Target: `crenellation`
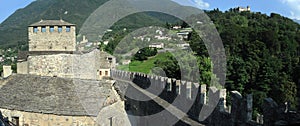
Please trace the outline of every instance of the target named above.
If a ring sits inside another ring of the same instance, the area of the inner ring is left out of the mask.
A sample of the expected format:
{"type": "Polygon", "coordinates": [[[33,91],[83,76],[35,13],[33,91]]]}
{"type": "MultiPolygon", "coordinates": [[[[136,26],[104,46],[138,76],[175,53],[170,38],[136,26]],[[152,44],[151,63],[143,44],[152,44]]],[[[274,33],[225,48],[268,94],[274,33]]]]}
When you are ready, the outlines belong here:
{"type": "Polygon", "coordinates": [[[251,121],[252,119],[253,108],[252,110],[253,106],[253,95],[252,94],[248,94],[246,97],[246,105],[247,109],[246,112],[247,114],[246,121],[251,121]]]}
{"type": "Polygon", "coordinates": [[[155,84],[154,82],[155,85],[153,86],[157,89],[162,89],[164,88],[160,88],[160,85],[161,81],[160,83],[161,77],[159,76],[154,76],[155,84]]]}
{"type": "Polygon", "coordinates": [[[192,83],[186,83],[186,87],[185,85],[186,89],[185,91],[186,93],[186,98],[190,100],[192,99],[192,83]]]}
{"type": "Polygon", "coordinates": [[[224,89],[220,89],[219,92],[220,97],[219,95],[219,97],[223,99],[223,104],[222,108],[224,108],[225,110],[226,106],[226,91],[228,90],[224,89]]]}
{"type": "Polygon", "coordinates": [[[218,96],[220,96],[219,91],[216,87],[212,86],[213,87],[209,87],[208,94],[208,99],[206,100],[208,100],[207,104],[209,105],[213,105],[218,104],[219,100],[220,97],[218,96]]]}
{"type": "Polygon", "coordinates": [[[164,89],[167,84],[167,78],[165,77],[161,77],[161,82],[160,80],[161,84],[160,82],[160,88],[164,89]]]}
{"type": "Polygon", "coordinates": [[[174,78],[171,79],[171,83],[172,87],[171,85],[171,90],[172,94],[177,94],[176,91],[176,79],[174,78]]]}
{"type": "MultiPolygon", "coordinates": [[[[252,117],[252,95],[247,95],[247,97],[243,98],[240,93],[236,91],[232,93],[231,97],[232,103],[232,108],[230,112],[227,112],[226,101],[226,89],[218,89],[215,87],[208,87],[209,91],[206,84],[199,85],[199,83],[194,83],[185,81],[177,80],[173,78],[163,77],[159,76],[147,75],[142,73],[120,72],[123,74],[136,74],[135,79],[138,79],[139,85],[143,86],[146,82],[150,80],[152,85],[151,88],[154,88],[154,92],[159,90],[161,88],[165,89],[162,93],[161,97],[172,98],[166,100],[171,103],[173,98],[177,98],[184,103],[195,102],[191,109],[192,111],[187,114],[193,118],[198,119],[199,122],[206,118],[208,119],[209,124],[215,124],[222,123],[221,117],[228,119],[225,124],[232,125],[244,125],[250,121],[252,117]],[[205,115],[196,115],[204,108],[203,112],[209,112],[209,110],[213,105],[217,105],[216,108],[212,114],[212,116],[204,114],[205,115]],[[218,123],[214,123],[215,120],[218,123]]],[[[143,111],[147,111],[149,106],[144,105],[139,107],[145,107],[143,111]]],[[[185,104],[178,104],[177,108],[185,104]]],[[[251,122],[251,125],[256,123],[251,122]]]]}
{"type": "Polygon", "coordinates": [[[176,87],[175,91],[177,95],[180,95],[181,93],[181,89],[182,89],[181,85],[181,81],[180,80],[176,80],[175,83],[175,87],[176,87]]]}
{"type": "Polygon", "coordinates": [[[31,25],[28,27],[29,45],[29,51],[76,51],[76,28],[74,24],[71,24],[61,20],[43,20],[41,21],[31,25]],[[67,27],[70,27],[70,31],[67,32],[67,27]],[[54,27],[53,31],[49,29],[51,28],[49,27],[54,27]],[[62,27],[61,32],[58,27],[62,27]]]}
{"type": "Polygon", "coordinates": [[[172,90],[172,79],[171,78],[167,78],[167,83],[166,87],[167,91],[171,92],[172,90]]]}
{"type": "Polygon", "coordinates": [[[183,98],[184,96],[185,99],[189,99],[187,97],[187,92],[186,94],[187,86],[186,88],[187,83],[186,85],[187,82],[185,81],[181,81],[180,85],[179,83],[180,91],[180,92],[183,98]]]}
{"type": "Polygon", "coordinates": [[[206,85],[204,84],[203,83],[200,87],[200,103],[203,104],[207,104],[206,91],[207,93],[206,89],[206,85]]]}
{"type": "Polygon", "coordinates": [[[199,83],[191,83],[189,84],[189,82],[187,82],[187,85],[189,85],[193,86],[192,87],[191,94],[192,94],[191,98],[192,96],[192,99],[195,99],[198,100],[196,99],[199,94],[200,94],[199,91],[200,93],[199,88],[199,83]]]}

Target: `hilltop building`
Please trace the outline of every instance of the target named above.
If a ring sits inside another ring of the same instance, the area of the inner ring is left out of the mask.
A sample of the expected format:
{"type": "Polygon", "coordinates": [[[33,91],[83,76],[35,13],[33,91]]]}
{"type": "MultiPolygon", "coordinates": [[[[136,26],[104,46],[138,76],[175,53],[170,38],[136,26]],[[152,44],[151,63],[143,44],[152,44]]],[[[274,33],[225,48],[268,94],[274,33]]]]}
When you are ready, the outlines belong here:
{"type": "Polygon", "coordinates": [[[19,126],[29,126],[33,125],[37,126],[52,125],[92,126],[105,125],[128,125],[130,124],[124,108],[124,100],[121,98],[113,87],[114,81],[110,79],[111,69],[114,69],[116,64],[116,58],[106,53],[95,48],[83,51],[78,51],[76,45],[76,25],[62,20],[42,20],[28,26],[29,47],[29,51],[25,52],[19,52],[17,67],[17,74],[11,75],[11,66],[5,66],[4,73],[5,79],[0,80],[0,90],[1,94],[0,105],[0,110],[4,117],[8,117],[8,120],[19,126]]]}
{"type": "Polygon", "coordinates": [[[238,7],[233,10],[235,10],[239,12],[244,12],[249,11],[250,13],[251,9],[250,6],[246,6],[248,7],[238,7]]]}
{"type": "Polygon", "coordinates": [[[164,43],[153,43],[148,46],[151,48],[163,49],[164,47],[164,43]]]}

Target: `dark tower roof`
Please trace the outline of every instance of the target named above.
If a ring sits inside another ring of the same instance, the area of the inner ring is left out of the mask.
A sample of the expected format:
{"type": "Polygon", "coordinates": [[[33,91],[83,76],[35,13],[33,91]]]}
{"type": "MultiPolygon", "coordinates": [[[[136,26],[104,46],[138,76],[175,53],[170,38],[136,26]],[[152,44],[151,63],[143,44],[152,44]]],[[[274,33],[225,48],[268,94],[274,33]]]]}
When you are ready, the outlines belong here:
{"type": "Polygon", "coordinates": [[[67,22],[63,20],[41,20],[41,21],[34,23],[28,26],[30,27],[31,25],[31,27],[38,26],[75,26],[75,24],[72,24],[67,22]]]}

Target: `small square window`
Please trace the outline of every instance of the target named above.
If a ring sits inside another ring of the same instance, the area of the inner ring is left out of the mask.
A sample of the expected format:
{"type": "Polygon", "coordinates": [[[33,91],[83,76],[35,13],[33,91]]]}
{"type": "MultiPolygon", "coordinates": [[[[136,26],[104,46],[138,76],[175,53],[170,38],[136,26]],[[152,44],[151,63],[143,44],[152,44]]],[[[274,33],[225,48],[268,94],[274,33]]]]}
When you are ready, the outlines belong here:
{"type": "Polygon", "coordinates": [[[61,33],[62,31],[62,26],[58,26],[58,32],[61,33]]]}
{"type": "Polygon", "coordinates": [[[50,26],[50,30],[48,31],[53,32],[54,32],[54,26],[50,26]]]}
{"type": "Polygon", "coordinates": [[[70,30],[70,26],[66,26],[66,32],[70,32],[71,28],[70,30]]]}
{"type": "Polygon", "coordinates": [[[38,27],[34,27],[33,30],[34,33],[37,33],[38,31],[38,27]]]}
{"type": "Polygon", "coordinates": [[[46,26],[42,26],[42,32],[46,32],[46,26]]]}

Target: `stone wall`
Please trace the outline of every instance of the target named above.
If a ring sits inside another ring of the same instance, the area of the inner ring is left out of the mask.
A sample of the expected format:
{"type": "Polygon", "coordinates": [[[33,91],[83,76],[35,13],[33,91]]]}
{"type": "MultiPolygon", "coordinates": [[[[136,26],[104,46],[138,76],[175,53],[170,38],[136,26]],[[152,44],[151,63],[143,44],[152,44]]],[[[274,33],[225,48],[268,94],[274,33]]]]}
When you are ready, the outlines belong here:
{"type": "MultiPolygon", "coordinates": [[[[185,106],[190,104],[193,106],[187,111],[188,117],[203,124],[208,125],[259,125],[251,120],[252,116],[252,94],[244,98],[237,92],[233,92],[231,100],[233,104],[231,111],[229,109],[226,105],[226,89],[218,89],[215,87],[208,87],[205,85],[199,85],[198,83],[188,82],[180,80],[158,76],[147,75],[142,73],[138,73],[115,70],[112,70],[112,77],[117,80],[120,80],[116,85],[124,96],[126,100],[127,107],[126,109],[137,115],[149,115],[154,114],[163,110],[164,109],[157,105],[153,100],[145,101],[138,101],[127,97],[128,92],[132,92],[132,87],[123,81],[132,82],[140,87],[149,91],[154,94],[158,94],[158,96],[179,109],[186,112],[185,106]],[[199,116],[200,112],[202,114],[199,116]]],[[[144,120],[138,120],[137,122],[141,123],[141,121],[143,125],[148,125],[152,124],[149,117],[148,121],[144,120]]],[[[142,94],[136,93],[139,97],[144,97],[142,94]]],[[[163,123],[167,125],[167,122],[160,122],[163,123]]],[[[177,122],[178,125],[183,122],[177,122]]],[[[165,117],[162,115],[161,120],[165,117]]]]}
{"type": "Polygon", "coordinates": [[[74,76],[73,71],[73,69],[74,65],[73,65],[75,57],[70,54],[61,54],[57,55],[49,55],[33,56],[29,56],[27,60],[28,60],[29,70],[28,69],[29,74],[44,76],[55,76],[59,77],[70,78],[74,76]]]}
{"type": "Polygon", "coordinates": [[[106,77],[110,77],[111,73],[110,69],[99,69],[99,72],[98,70],[100,77],[100,79],[102,79],[106,77]]]}
{"type": "Polygon", "coordinates": [[[0,110],[5,118],[6,116],[10,122],[12,122],[16,123],[16,118],[18,118],[18,120],[19,126],[109,126],[110,124],[118,126],[131,126],[130,122],[124,109],[124,103],[123,101],[119,101],[115,103],[102,109],[97,117],[89,116],[69,116],[59,115],[40,113],[27,112],[14,110],[4,109],[0,109],[0,110]]]}
{"type": "Polygon", "coordinates": [[[66,26],[62,26],[62,31],[60,32],[58,32],[58,26],[54,26],[54,31],[52,32],[50,32],[50,26],[46,26],[46,28],[45,32],[42,32],[42,27],[37,27],[37,32],[34,32],[34,27],[28,27],[29,45],[29,51],[75,51],[76,49],[76,30],[75,26],[70,26],[70,32],[66,32],[66,26]]]}
{"type": "Polygon", "coordinates": [[[17,65],[17,73],[20,74],[28,74],[28,62],[26,61],[22,62],[18,62],[17,65]]]}
{"type": "Polygon", "coordinates": [[[45,55],[32,55],[28,57],[27,62],[22,62],[17,64],[20,69],[18,73],[25,74],[29,74],[43,76],[52,76],[67,78],[91,79],[98,80],[102,78],[102,76],[100,76],[100,70],[104,71],[103,72],[104,76],[107,70],[109,77],[110,75],[110,71],[108,63],[102,60],[106,60],[107,58],[103,58],[100,51],[98,50],[94,50],[90,52],[85,54],[67,54],[45,55]],[[25,69],[28,68],[28,70],[25,69]]]}
{"type": "Polygon", "coordinates": [[[14,122],[13,116],[19,118],[19,125],[22,126],[80,126],[97,126],[96,122],[93,119],[93,118],[86,116],[64,116],[49,114],[37,113],[27,112],[12,110],[4,109],[0,109],[4,117],[8,117],[9,121],[14,122]]]}

